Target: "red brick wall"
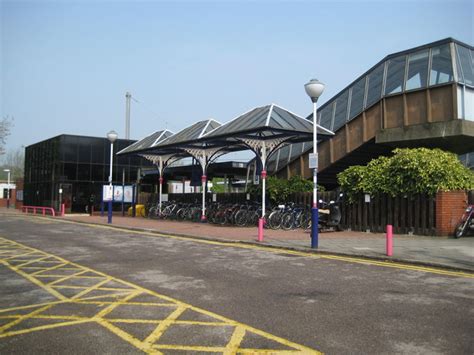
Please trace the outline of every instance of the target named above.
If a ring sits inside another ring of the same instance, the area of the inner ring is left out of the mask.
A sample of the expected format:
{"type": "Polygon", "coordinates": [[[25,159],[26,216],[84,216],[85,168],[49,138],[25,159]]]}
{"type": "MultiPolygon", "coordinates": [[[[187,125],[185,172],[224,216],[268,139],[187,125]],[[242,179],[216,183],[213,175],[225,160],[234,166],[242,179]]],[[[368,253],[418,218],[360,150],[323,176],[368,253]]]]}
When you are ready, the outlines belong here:
{"type": "MultiPolygon", "coordinates": [[[[16,201],[16,191],[15,189],[11,189],[10,192],[10,206],[11,208],[15,205],[16,201]]],[[[4,198],[0,199],[0,207],[6,207],[7,205],[7,198],[4,198]]]]}
{"type": "Polygon", "coordinates": [[[460,220],[466,207],[467,195],[465,191],[450,191],[446,192],[438,192],[436,196],[436,228],[438,236],[444,236],[453,235],[455,227],[460,220]]]}

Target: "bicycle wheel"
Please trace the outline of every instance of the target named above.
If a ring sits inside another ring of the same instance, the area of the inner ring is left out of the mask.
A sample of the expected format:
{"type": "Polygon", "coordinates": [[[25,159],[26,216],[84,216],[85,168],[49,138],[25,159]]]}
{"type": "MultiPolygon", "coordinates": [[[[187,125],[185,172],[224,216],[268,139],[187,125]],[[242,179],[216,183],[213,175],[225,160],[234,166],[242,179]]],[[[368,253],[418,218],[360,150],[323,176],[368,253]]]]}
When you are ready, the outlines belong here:
{"type": "Polygon", "coordinates": [[[304,212],[303,214],[302,212],[300,219],[301,217],[300,225],[301,223],[301,228],[303,228],[305,230],[309,230],[311,227],[311,217],[310,213],[306,212],[304,212]]]}
{"type": "Polygon", "coordinates": [[[294,221],[294,216],[292,212],[287,212],[282,216],[281,221],[281,228],[285,230],[289,230],[293,229],[294,221]]]}
{"type": "Polygon", "coordinates": [[[267,223],[270,228],[275,230],[280,228],[281,224],[281,212],[278,210],[279,211],[275,211],[271,212],[267,220],[267,223]]]}
{"type": "Polygon", "coordinates": [[[237,211],[234,217],[234,219],[235,225],[240,226],[245,226],[247,222],[247,211],[245,210],[241,210],[237,211]]]}

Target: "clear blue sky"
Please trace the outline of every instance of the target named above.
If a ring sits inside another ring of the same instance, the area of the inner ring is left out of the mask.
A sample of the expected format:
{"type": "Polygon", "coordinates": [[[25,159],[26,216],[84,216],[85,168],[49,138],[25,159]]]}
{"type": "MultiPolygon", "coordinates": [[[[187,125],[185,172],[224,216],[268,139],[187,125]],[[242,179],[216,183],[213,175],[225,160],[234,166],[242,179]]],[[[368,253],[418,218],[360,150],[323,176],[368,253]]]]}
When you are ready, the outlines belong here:
{"type": "Polygon", "coordinates": [[[452,37],[472,45],[474,33],[472,1],[261,1],[176,1],[172,2],[156,1],[9,1],[1,0],[1,87],[0,114],[15,117],[15,125],[7,143],[7,150],[29,145],[62,133],[103,136],[112,128],[124,137],[125,93],[128,89],[142,104],[132,103],[131,137],[137,139],[165,127],[177,131],[196,121],[212,117],[221,122],[225,122],[254,107],[274,102],[301,115],[311,113],[311,104],[303,89],[305,83],[314,76],[328,85],[321,99],[322,104],[388,54],[448,37],[452,37]]]}

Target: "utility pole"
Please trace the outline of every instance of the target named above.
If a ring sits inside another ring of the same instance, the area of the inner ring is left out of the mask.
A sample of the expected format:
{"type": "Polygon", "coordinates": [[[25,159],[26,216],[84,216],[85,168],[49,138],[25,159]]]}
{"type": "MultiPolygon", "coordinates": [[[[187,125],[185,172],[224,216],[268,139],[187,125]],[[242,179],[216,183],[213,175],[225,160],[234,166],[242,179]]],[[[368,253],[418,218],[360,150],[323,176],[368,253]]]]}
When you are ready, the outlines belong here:
{"type": "Polygon", "coordinates": [[[125,139],[130,139],[130,110],[131,94],[128,92],[126,92],[126,115],[125,134],[125,139]]]}

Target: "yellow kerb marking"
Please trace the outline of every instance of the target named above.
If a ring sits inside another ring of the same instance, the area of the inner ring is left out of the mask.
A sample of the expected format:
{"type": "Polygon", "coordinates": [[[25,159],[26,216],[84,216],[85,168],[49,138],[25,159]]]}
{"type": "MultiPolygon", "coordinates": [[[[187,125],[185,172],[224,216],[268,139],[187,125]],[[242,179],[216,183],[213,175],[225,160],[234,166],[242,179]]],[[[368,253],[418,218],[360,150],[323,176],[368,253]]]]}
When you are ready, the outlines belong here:
{"type": "Polygon", "coordinates": [[[59,222],[88,226],[94,228],[105,229],[119,231],[129,234],[144,235],[148,236],[173,239],[205,244],[245,249],[259,250],[279,254],[293,255],[307,257],[342,261],[346,262],[400,269],[417,271],[457,277],[470,278],[474,278],[474,273],[463,272],[445,270],[432,267],[427,267],[405,264],[397,262],[385,261],[379,261],[348,256],[342,256],[323,254],[317,254],[309,252],[297,251],[276,247],[261,246],[236,242],[215,241],[202,239],[198,239],[194,237],[186,237],[167,234],[163,234],[159,232],[150,232],[130,230],[124,227],[114,226],[109,226],[96,224],[62,220],[59,222]]]}

